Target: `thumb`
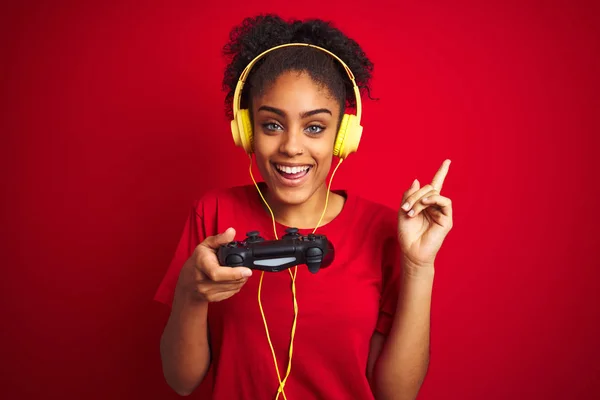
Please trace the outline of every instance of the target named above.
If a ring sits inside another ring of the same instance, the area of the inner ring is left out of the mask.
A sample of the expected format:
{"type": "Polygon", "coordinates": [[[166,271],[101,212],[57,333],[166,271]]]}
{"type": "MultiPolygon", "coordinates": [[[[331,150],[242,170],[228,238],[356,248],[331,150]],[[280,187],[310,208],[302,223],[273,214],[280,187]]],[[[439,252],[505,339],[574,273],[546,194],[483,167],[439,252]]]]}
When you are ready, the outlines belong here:
{"type": "Polygon", "coordinates": [[[211,249],[216,250],[222,245],[226,244],[234,240],[236,232],[234,228],[230,227],[223,232],[217,235],[207,237],[202,244],[206,247],[211,249]]]}

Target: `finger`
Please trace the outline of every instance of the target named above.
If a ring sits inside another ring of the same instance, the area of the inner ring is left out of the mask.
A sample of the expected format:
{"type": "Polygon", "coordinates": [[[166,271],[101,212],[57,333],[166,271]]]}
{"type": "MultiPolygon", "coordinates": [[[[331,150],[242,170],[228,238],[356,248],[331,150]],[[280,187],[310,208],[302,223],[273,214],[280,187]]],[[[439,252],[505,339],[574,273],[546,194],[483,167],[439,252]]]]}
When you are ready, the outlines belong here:
{"type": "Polygon", "coordinates": [[[440,195],[434,192],[430,193],[432,194],[428,194],[421,199],[419,203],[415,205],[413,209],[415,212],[414,214],[409,216],[413,217],[419,214],[421,211],[430,207],[434,207],[447,217],[452,218],[452,201],[448,198],[440,195]]]}
{"type": "Polygon", "coordinates": [[[451,160],[447,159],[445,159],[438,171],[436,173],[431,183],[431,185],[435,188],[440,192],[441,192],[443,185],[445,179],[449,170],[449,165],[450,167],[451,160]]]}
{"type": "Polygon", "coordinates": [[[243,280],[228,282],[220,282],[204,281],[199,283],[197,287],[197,291],[202,294],[206,295],[224,292],[240,290],[242,286],[246,283],[248,279],[244,278],[243,280]]]}
{"type": "Polygon", "coordinates": [[[217,250],[220,246],[228,243],[234,240],[236,231],[231,227],[223,232],[217,235],[207,237],[207,238],[199,245],[213,250],[217,250]]]}
{"type": "Polygon", "coordinates": [[[404,204],[407,198],[420,189],[420,182],[417,180],[419,179],[415,179],[407,191],[404,192],[402,199],[401,204],[404,204]]]}
{"type": "Polygon", "coordinates": [[[428,185],[423,188],[429,187],[429,191],[422,192],[421,191],[415,194],[415,200],[413,206],[407,214],[408,217],[414,217],[420,213],[421,211],[429,206],[423,199],[430,199],[435,195],[439,195],[438,191],[433,189],[428,185]]]}
{"type": "Polygon", "coordinates": [[[225,300],[229,298],[238,293],[240,289],[236,289],[238,290],[234,290],[222,292],[210,293],[202,296],[209,302],[217,302],[225,300]]]}
{"type": "Polygon", "coordinates": [[[416,191],[407,198],[403,204],[402,208],[405,212],[409,212],[414,205],[426,194],[433,191],[437,193],[437,191],[432,185],[428,184],[416,191]]]}

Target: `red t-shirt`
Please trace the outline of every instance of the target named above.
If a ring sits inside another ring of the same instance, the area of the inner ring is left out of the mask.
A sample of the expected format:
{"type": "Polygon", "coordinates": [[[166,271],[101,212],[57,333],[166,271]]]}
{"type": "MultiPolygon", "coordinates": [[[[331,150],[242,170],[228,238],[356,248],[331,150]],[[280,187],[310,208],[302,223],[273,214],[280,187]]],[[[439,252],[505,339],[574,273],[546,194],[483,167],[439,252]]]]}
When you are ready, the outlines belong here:
{"type": "MultiPolygon", "coordinates": [[[[298,313],[291,372],[284,389],[288,400],[313,399],[373,399],[366,375],[366,369],[371,337],[375,331],[388,335],[398,296],[400,263],[400,252],[397,240],[397,211],[359,197],[351,192],[339,191],[347,199],[341,212],[334,220],[318,229],[316,233],[325,234],[335,247],[335,261],[328,267],[312,275],[304,265],[298,267],[296,282],[298,313]]],[[[255,272],[238,294],[226,300],[209,304],[208,319],[212,360],[211,370],[202,386],[212,388],[212,399],[274,399],[279,385],[256,295],[261,271],[255,272]]],[[[171,305],[180,269],[199,243],[206,237],[222,232],[231,226],[237,230],[235,240],[244,240],[246,232],[256,230],[267,240],[274,239],[271,216],[264,210],[257,189],[252,185],[210,191],[194,203],[173,259],[155,296],[156,301],[171,305]]],[[[290,336],[294,313],[290,274],[286,271],[264,274],[261,299],[282,378],[287,370],[290,336]]],[[[286,227],[277,222],[276,226],[280,239],[285,233],[286,227]]],[[[312,233],[310,229],[300,229],[301,234],[312,233]]]]}

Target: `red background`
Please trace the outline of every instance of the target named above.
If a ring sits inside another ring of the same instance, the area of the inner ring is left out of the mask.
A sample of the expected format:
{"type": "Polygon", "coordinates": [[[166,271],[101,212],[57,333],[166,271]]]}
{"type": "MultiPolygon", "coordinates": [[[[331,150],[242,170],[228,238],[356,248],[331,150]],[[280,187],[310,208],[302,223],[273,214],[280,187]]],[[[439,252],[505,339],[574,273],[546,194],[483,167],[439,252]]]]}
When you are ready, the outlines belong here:
{"type": "Polygon", "coordinates": [[[275,11],[286,17],[319,17],[331,20],[362,44],[376,66],[372,94],[378,101],[365,100],[363,124],[365,128],[360,150],[340,168],[333,186],[359,190],[367,197],[398,208],[401,195],[415,178],[428,183],[445,157],[453,160],[443,193],[453,200],[455,224],[439,254],[433,300],[431,366],[420,399],[591,399],[600,396],[599,300],[598,223],[598,77],[600,69],[598,3],[530,1],[460,2],[368,2],[351,6],[346,2],[304,1],[292,6],[279,1],[233,1],[223,2],[91,2],[39,1],[4,3],[0,11],[1,73],[2,269],[0,398],[13,399],[45,396],[79,399],[176,398],[161,377],[158,342],[168,311],[151,300],[173,252],[191,201],[209,188],[248,183],[247,158],[233,145],[223,110],[221,49],[232,25],[257,12],[275,11]]]}

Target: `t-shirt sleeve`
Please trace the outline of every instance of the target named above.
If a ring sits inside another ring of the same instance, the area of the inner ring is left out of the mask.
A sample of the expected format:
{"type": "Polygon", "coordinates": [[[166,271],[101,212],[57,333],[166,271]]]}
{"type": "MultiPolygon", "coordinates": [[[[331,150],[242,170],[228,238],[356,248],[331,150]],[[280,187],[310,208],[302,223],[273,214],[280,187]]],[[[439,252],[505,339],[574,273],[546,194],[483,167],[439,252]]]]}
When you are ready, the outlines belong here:
{"type": "Polygon", "coordinates": [[[154,299],[171,307],[180,272],[184,264],[193,253],[197,245],[201,243],[206,237],[203,218],[199,211],[199,203],[195,201],[190,210],[177,246],[174,254],[168,267],[164,277],[155,294],[154,299]]]}
{"type": "Polygon", "coordinates": [[[387,336],[390,330],[396,309],[400,285],[401,259],[401,253],[399,244],[397,238],[395,228],[392,234],[388,234],[384,241],[382,248],[382,291],[380,303],[380,311],[376,326],[376,331],[387,336]]]}

